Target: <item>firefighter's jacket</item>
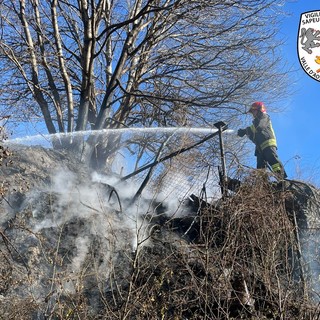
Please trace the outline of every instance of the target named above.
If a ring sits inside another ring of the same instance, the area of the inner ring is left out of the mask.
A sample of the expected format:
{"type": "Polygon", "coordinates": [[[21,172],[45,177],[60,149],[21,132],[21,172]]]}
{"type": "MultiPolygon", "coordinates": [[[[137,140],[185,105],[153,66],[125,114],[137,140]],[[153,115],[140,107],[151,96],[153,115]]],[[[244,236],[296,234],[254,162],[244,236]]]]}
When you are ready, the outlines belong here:
{"type": "Polygon", "coordinates": [[[253,120],[252,125],[246,128],[246,134],[250,140],[254,142],[256,146],[256,150],[255,154],[260,153],[267,147],[277,147],[276,139],[270,118],[268,114],[264,113],[261,113],[253,120]]]}

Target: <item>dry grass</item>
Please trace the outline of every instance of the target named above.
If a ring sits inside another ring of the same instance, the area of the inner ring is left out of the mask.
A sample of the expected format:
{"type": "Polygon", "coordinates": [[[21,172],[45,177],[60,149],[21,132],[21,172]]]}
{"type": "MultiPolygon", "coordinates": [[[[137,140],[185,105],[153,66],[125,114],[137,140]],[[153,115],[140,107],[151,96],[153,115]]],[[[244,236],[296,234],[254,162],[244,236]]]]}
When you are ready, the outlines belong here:
{"type": "MultiPolygon", "coordinates": [[[[0,308],[5,311],[5,319],[134,319],[138,320],[179,319],[298,319],[316,319],[319,314],[308,299],[300,268],[295,224],[286,207],[286,200],[292,195],[269,183],[267,177],[259,175],[250,175],[234,195],[212,204],[203,210],[193,226],[199,236],[192,242],[173,231],[167,223],[153,230],[148,242],[142,244],[133,252],[126,250],[114,252],[115,257],[105,264],[107,278],[101,274],[101,263],[105,254],[100,237],[91,238],[91,245],[80,271],[74,274],[69,272],[68,265],[76,249],[65,244],[83,227],[84,221],[73,221],[58,230],[51,229],[35,236],[28,228],[29,212],[24,212],[10,221],[11,225],[2,231],[1,288],[0,308]],[[47,295],[36,297],[30,293],[21,297],[19,289],[29,286],[47,286],[47,295]],[[22,252],[16,241],[22,234],[26,237],[36,236],[36,243],[26,252],[22,252]],[[41,273],[41,283],[37,283],[37,276],[41,273]],[[39,269],[35,271],[36,262],[39,269]],[[13,295],[15,289],[18,295],[13,295]]],[[[114,244],[118,241],[119,233],[111,233],[102,237],[112,237],[109,243],[114,244]]],[[[51,196],[49,208],[54,200],[51,196]]]]}

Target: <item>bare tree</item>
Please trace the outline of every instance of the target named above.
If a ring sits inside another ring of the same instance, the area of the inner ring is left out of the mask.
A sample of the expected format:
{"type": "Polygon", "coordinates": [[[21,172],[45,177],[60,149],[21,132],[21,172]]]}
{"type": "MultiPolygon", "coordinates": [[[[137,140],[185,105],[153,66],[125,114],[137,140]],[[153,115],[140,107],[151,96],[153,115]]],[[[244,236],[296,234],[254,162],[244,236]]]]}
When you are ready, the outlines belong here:
{"type": "MultiPolygon", "coordinates": [[[[227,1],[205,0],[56,0],[7,0],[0,3],[1,33],[0,37],[1,101],[3,108],[10,109],[18,121],[34,119],[45,123],[45,127],[50,134],[110,128],[150,126],[202,126],[221,118],[233,121],[243,112],[243,105],[260,93],[270,100],[276,98],[273,92],[282,92],[284,76],[278,67],[280,62],[276,52],[278,44],[275,38],[280,1],[269,0],[227,1]]],[[[97,157],[105,160],[112,152],[115,142],[112,138],[99,144],[94,137],[89,137],[90,150],[95,147],[97,157]]],[[[78,138],[73,144],[83,143],[78,138]]]]}

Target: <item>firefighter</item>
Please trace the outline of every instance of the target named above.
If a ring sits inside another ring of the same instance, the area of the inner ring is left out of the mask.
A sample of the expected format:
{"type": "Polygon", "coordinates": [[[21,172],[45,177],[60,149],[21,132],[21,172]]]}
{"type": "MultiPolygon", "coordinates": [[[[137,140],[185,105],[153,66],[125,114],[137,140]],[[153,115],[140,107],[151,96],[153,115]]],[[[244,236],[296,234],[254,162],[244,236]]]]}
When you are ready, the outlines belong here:
{"type": "Polygon", "coordinates": [[[253,118],[252,125],[248,127],[243,129],[239,129],[237,133],[239,137],[243,137],[245,134],[255,145],[255,155],[257,158],[257,169],[266,168],[268,164],[275,174],[277,178],[281,180],[285,179],[287,175],[281,162],[277,154],[277,144],[275,135],[273,130],[271,121],[269,115],[267,114],[265,105],[261,102],[254,102],[251,106],[248,112],[252,114],[253,118]]]}

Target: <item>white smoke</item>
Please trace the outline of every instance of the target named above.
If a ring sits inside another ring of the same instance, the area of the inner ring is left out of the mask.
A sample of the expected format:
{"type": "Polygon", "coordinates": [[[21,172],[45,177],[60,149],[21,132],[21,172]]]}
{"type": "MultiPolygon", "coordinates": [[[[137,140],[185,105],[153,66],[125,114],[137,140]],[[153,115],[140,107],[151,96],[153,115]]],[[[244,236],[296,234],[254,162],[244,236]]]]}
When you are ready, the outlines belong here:
{"type": "MultiPolygon", "coordinates": [[[[166,208],[170,218],[189,214],[188,210],[184,209],[181,202],[181,192],[187,196],[194,191],[195,183],[182,175],[179,181],[173,176],[163,183],[169,187],[166,191],[155,188],[152,192],[146,188],[133,204],[132,200],[140,186],[140,182],[123,181],[117,176],[109,176],[95,173],[88,178],[86,170],[81,168],[81,163],[73,172],[64,168],[53,169],[59,156],[46,159],[43,163],[39,162],[41,153],[38,158],[30,154],[31,164],[28,168],[28,173],[37,175],[39,170],[45,169],[40,172],[40,180],[52,170],[50,186],[35,188],[25,195],[26,199],[19,209],[18,215],[22,214],[27,223],[13,235],[15,247],[27,257],[25,261],[30,270],[30,281],[32,285],[28,286],[29,278],[20,288],[21,296],[31,294],[38,302],[43,302],[44,296],[48,298],[52,307],[59,299],[59,295],[76,294],[80,291],[80,286],[85,287],[84,281],[91,281],[92,286],[99,290],[96,284],[102,284],[107,287],[115,277],[115,272],[124,280],[125,273],[130,271],[133,253],[138,253],[141,247],[153,244],[149,239],[150,222],[155,213],[155,202],[160,201],[166,208]],[[33,244],[28,239],[27,235],[34,234],[33,244]],[[178,195],[177,190],[182,190],[178,195]],[[96,281],[91,280],[95,277],[96,281]]],[[[23,143],[37,143],[33,136],[21,139],[11,140],[10,144],[23,143]]],[[[1,222],[5,223],[17,213],[12,211],[8,214],[1,215],[1,222]]],[[[203,130],[197,129],[196,133],[212,133],[212,129],[203,130]]],[[[167,133],[175,132],[178,128],[171,128],[167,133]]],[[[127,164],[120,164],[119,167],[126,167],[127,164]]],[[[63,138],[60,134],[57,138],[63,138]]]]}
{"type": "Polygon", "coordinates": [[[82,264],[86,257],[88,252],[90,239],[89,238],[88,236],[83,236],[85,237],[77,237],[75,242],[76,244],[77,253],[76,254],[72,262],[71,269],[72,271],[77,273],[80,272],[82,264]]]}
{"type": "MultiPolygon", "coordinates": [[[[80,179],[75,173],[64,170],[58,170],[53,174],[51,186],[42,192],[51,195],[53,200],[50,207],[44,207],[40,202],[33,212],[34,221],[33,232],[38,233],[45,229],[56,228],[62,228],[73,221],[81,219],[84,221],[85,225],[79,233],[74,235],[74,239],[76,248],[73,253],[74,257],[70,265],[70,271],[76,273],[80,272],[85,260],[88,258],[89,248],[92,244],[92,239],[99,239],[99,245],[103,250],[105,263],[109,263],[112,259],[114,254],[129,247],[131,251],[137,250],[137,246],[147,244],[148,234],[148,221],[142,217],[152,210],[150,201],[141,197],[133,205],[129,200],[133,197],[138,187],[127,182],[122,182],[116,177],[111,177],[100,175],[97,172],[92,175],[91,179],[85,180],[80,179]],[[42,210],[48,210],[45,214],[42,210]]],[[[108,270],[103,265],[104,273],[108,270]]]]}

